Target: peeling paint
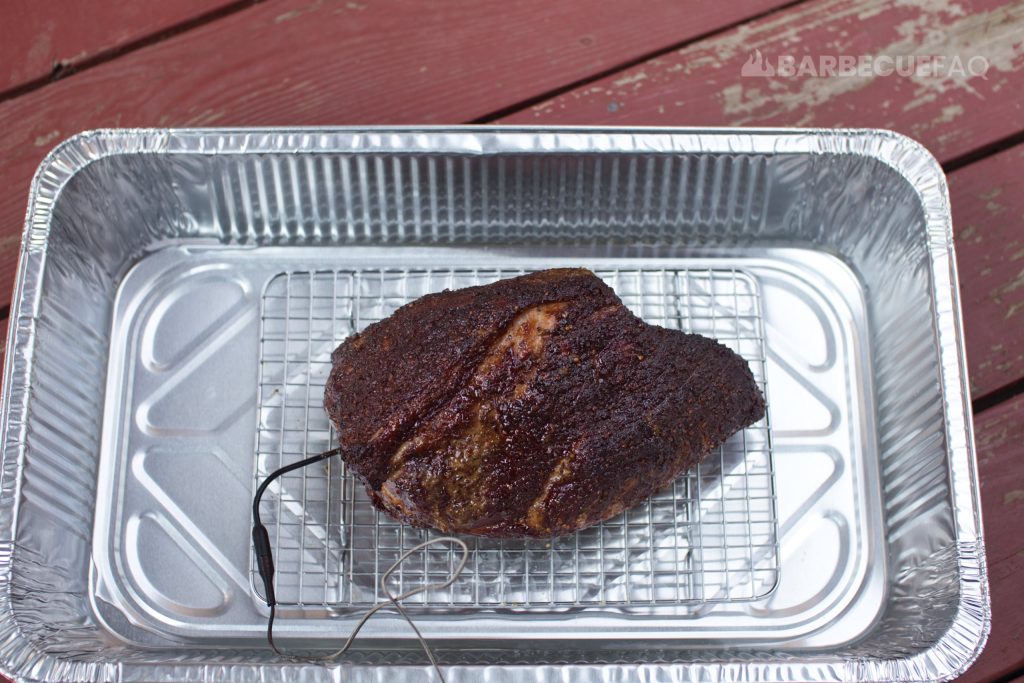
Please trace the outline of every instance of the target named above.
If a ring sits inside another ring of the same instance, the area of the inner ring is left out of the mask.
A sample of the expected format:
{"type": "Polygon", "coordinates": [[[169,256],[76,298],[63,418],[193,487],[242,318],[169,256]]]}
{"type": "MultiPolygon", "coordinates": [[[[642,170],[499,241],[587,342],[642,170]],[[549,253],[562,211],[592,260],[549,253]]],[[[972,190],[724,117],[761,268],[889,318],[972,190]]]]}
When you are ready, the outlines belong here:
{"type": "Polygon", "coordinates": [[[1003,6],[990,11],[967,14],[957,4],[919,0],[913,2],[907,4],[920,4],[925,11],[918,18],[900,23],[895,29],[904,38],[891,46],[882,54],[898,54],[945,57],[948,61],[957,56],[965,65],[971,58],[984,58],[989,66],[989,71],[984,75],[974,75],[970,73],[948,73],[940,77],[913,74],[907,78],[916,85],[915,97],[903,107],[903,111],[910,111],[951,91],[962,90],[982,99],[981,94],[973,87],[973,82],[993,78],[992,72],[1010,72],[1019,67],[1024,59],[1024,44],[1019,38],[1019,27],[1024,18],[1024,6],[1018,5],[1003,6]],[[938,19],[937,14],[958,15],[964,18],[950,23],[938,19]]]}
{"type": "Polygon", "coordinates": [[[274,23],[277,24],[292,20],[301,16],[303,12],[299,10],[292,10],[276,16],[274,19],[274,23]]]}
{"type": "Polygon", "coordinates": [[[1024,501],[1024,490],[1019,489],[1015,489],[1005,493],[1003,497],[1003,504],[1005,505],[1017,502],[1024,501]]]}
{"type": "Polygon", "coordinates": [[[990,201],[985,204],[985,208],[988,212],[990,214],[994,216],[998,216],[1006,212],[1006,207],[999,203],[994,201],[990,201]]]}
{"type": "Polygon", "coordinates": [[[659,107],[692,106],[694,99],[676,92],[690,90],[676,81],[682,75],[702,79],[701,99],[711,98],[719,109],[719,119],[732,125],[758,125],[777,122],[795,126],[842,123],[836,99],[856,111],[851,94],[866,90],[883,90],[886,98],[872,106],[882,113],[871,125],[892,121],[890,126],[929,140],[942,150],[969,144],[972,126],[958,125],[977,114],[977,106],[953,93],[966,92],[979,99],[1001,84],[1010,84],[1008,73],[1024,69],[1024,42],[1019,39],[1019,28],[1024,22],[1024,3],[1005,5],[987,11],[968,9],[963,0],[847,0],[796,6],[698,42],[604,79],[605,93],[592,100],[598,88],[588,86],[554,98],[558,105],[570,111],[582,105],[609,110],[608,103],[614,101],[618,112],[642,86],[645,98],[633,114],[661,114],[659,107]],[[798,60],[809,55],[821,69],[821,56],[945,57],[947,66],[952,58],[984,58],[990,67],[986,75],[948,74],[949,68],[935,75],[866,74],[853,76],[740,78],[740,65],[756,48],[772,59],[788,53],[798,60]],[[921,107],[929,108],[926,115],[904,114],[921,107]],[[899,84],[880,86],[879,79],[899,80],[899,84]],[[866,30],[873,34],[865,40],[866,30]]]}
{"type": "Polygon", "coordinates": [[[964,16],[967,14],[963,7],[959,3],[948,0],[897,0],[895,4],[898,7],[911,7],[934,12],[940,12],[952,16],[964,16]]]}
{"type": "Polygon", "coordinates": [[[881,4],[875,7],[870,7],[857,13],[857,19],[863,21],[879,15],[886,11],[888,8],[881,4]]]}
{"type": "Polygon", "coordinates": [[[52,53],[53,47],[52,43],[53,39],[53,34],[56,27],[56,22],[51,19],[38,29],[26,56],[27,65],[34,65],[44,69],[52,53]]]}
{"type": "Polygon", "coordinates": [[[765,93],[759,88],[744,88],[742,83],[729,85],[721,91],[723,113],[731,117],[729,122],[738,125],[769,117],[800,112],[797,118],[787,120],[787,125],[807,125],[813,122],[816,107],[842,94],[862,89],[873,81],[875,77],[845,77],[841,78],[810,78],[799,81],[800,87],[795,90],[790,90],[776,80],[769,81],[769,89],[776,92],[765,93]]]}
{"type": "Polygon", "coordinates": [[[950,123],[954,121],[960,116],[964,114],[964,107],[958,104],[947,106],[942,108],[941,115],[933,121],[936,123],[950,123]]]}
{"type": "Polygon", "coordinates": [[[648,78],[647,72],[642,71],[634,73],[631,73],[618,79],[614,80],[612,84],[617,87],[624,87],[627,85],[635,84],[648,78]]]}
{"type": "MultiPolygon", "coordinates": [[[[991,78],[993,72],[1010,72],[1024,61],[1024,45],[1016,34],[1024,18],[1024,6],[1004,6],[991,11],[968,14],[960,4],[946,0],[903,0],[897,5],[919,8],[920,16],[895,25],[897,39],[871,51],[871,56],[941,56],[949,59],[959,57],[962,63],[973,57],[983,57],[990,66],[986,76],[969,74],[913,75],[905,78],[914,84],[914,96],[903,107],[903,112],[948,99],[948,92],[959,89],[981,96],[972,83],[976,79],[991,78]]],[[[731,116],[730,123],[739,124],[789,115],[787,125],[804,125],[814,122],[814,112],[810,110],[837,96],[866,88],[881,75],[789,79],[789,85],[774,93],[746,89],[743,83],[728,84],[719,94],[725,115],[731,116]]],[[[777,23],[767,22],[756,30],[738,31],[727,38],[718,39],[711,49],[722,58],[729,57],[737,51],[737,41],[746,52],[756,47],[773,52],[793,36],[777,23]],[[771,34],[782,29],[782,37],[771,34]]],[[[855,3],[827,17],[833,22],[872,12],[878,6],[874,3],[855,3]]],[[[962,104],[944,106],[940,115],[924,128],[952,123],[967,112],[962,104]]],[[[806,32],[815,28],[794,15],[779,20],[806,32]]],[[[774,84],[786,79],[773,79],[774,84]]]]}
{"type": "Polygon", "coordinates": [[[34,141],[34,145],[37,147],[45,146],[60,136],[60,130],[53,130],[43,135],[37,136],[34,141]]]}
{"type": "Polygon", "coordinates": [[[1008,294],[1017,290],[1024,286],[1024,270],[1021,270],[1011,281],[999,288],[998,293],[1002,295],[1008,294]]]}

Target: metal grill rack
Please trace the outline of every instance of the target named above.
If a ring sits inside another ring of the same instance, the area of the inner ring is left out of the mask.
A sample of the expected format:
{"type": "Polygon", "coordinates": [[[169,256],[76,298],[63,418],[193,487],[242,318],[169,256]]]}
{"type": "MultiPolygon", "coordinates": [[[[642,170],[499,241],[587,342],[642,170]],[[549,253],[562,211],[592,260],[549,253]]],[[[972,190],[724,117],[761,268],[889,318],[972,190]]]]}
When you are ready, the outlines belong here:
{"type": "MultiPolygon", "coordinates": [[[[778,578],[777,527],[768,418],[734,436],[706,461],[643,504],[597,526],[563,538],[544,541],[468,539],[472,553],[462,578],[447,589],[419,594],[406,602],[434,607],[525,608],[551,609],[591,606],[641,606],[753,600],[770,593],[778,578]]],[[[335,435],[322,407],[323,388],[330,370],[330,353],[342,339],[426,293],[487,283],[524,273],[521,269],[384,269],[281,273],[270,281],[263,295],[260,353],[259,427],[254,485],[277,467],[336,445],[335,435]]],[[[263,518],[271,534],[277,568],[275,589],[280,604],[305,608],[356,609],[382,600],[377,579],[404,551],[429,538],[432,532],[406,527],[377,511],[339,459],[286,475],[268,490],[263,502],[263,518]]],[[[763,327],[757,282],[742,271],[728,269],[616,270],[596,271],[634,312],[652,324],[712,336],[746,358],[762,390],[766,390],[763,327]]],[[[453,552],[436,546],[408,559],[395,574],[396,592],[446,577],[454,565],[453,552]]],[[[253,591],[262,593],[252,564],[253,591]]]]}

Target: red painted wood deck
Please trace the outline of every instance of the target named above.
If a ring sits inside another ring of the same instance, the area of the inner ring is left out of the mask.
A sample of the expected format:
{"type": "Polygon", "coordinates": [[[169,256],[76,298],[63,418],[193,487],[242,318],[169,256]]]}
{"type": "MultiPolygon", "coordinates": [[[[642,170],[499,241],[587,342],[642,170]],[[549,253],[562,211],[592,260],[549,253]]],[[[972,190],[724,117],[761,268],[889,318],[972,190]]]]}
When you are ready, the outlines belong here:
{"type": "Polygon", "coordinates": [[[60,5],[9,0],[0,23],[0,201],[0,328],[4,332],[31,175],[46,152],[61,140],[84,129],[107,126],[192,126],[502,122],[534,124],[864,126],[891,128],[922,141],[947,169],[954,217],[985,518],[994,618],[988,648],[963,681],[1008,681],[1024,675],[1024,581],[1024,537],[1016,520],[1024,511],[1024,172],[1024,5],[1018,0],[753,0],[749,2],[602,2],[598,0],[456,2],[281,0],[172,0],[128,5],[110,0],[60,5]],[[984,58],[989,67],[985,75],[959,74],[948,78],[889,76],[760,79],[740,78],[741,66],[755,48],[767,55],[934,55],[984,58]]]}

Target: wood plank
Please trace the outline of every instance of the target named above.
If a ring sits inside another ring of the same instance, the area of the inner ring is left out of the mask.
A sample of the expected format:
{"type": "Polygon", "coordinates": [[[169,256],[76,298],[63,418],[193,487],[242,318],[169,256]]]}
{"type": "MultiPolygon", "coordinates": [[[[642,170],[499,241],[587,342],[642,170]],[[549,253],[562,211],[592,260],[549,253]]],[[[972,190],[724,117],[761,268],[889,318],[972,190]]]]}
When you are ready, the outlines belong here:
{"type": "Polygon", "coordinates": [[[1024,173],[1024,143],[953,172],[948,178],[951,196],[972,396],[984,395],[1024,376],[1024,173]]]}
{"type": "Polygon", "coordinates": [[[588,84],[504,118],[505,123],[552,125],[557,124],[812,126],[882,127],[899,131],[921,140],[940,160],[947,160],[1024,129],[1024,40],[1024,5],[1018,0],[966,0],[958,3],[878,0],[816,0],[790,8],[588,84]],[[944,56],[949,64],[942,77],[919,75],[810,76],[762,78],[740,75],[744,65],[757,51],[772,65],[782,56],[809,57],[818,75],[829,73],[819,57],[944,56]],[[970,59],[984,59],[990,66],[986,74],[973,76],[966,72],[969,62],[978,73],[984,64],[970,59]],[[955,56],[965,72],[952,73],[955,56]]]}
{"type": "Polygon", "coordinates": [[[991,634],[985,649],[977,662],[958,680],[967,683],[993,680],[1024,668],[1024,611],[1020,608],[1024,595],[1024,585],[1020,578],[1024,573],[1024,536],[1020,532],[1020,520],[1024,514],[1024,394],[975,416],[975,429],[981,487],[986,546],[993,615],[991,634]]]}
{"type": "Polygon", "coordinates": [[[8,323],[9,319],[5,316],[0,322],[0,379],[2,379],[3,370],[5,359],[6,359],[8,323]]]}
{"type": "Polygon", "coordinates": [[[284,0],[256,6],[0,104],[0,240],[0,292],[11,282],[30,178],[45,153],[62,139],[87,128],[110,126],[308,125],[379,123],[455,123],[468,121],[579,80],[782,4],[783,0],[688,5],[671,0],[647,0],[640,12],[635,5],[591,0],[551,3],[540,0],[490,0],[478,3],[440,0],[427,6],[415,1],[324,3],[318,0],[284,0]]]}
{"type": "Polygon", "coordinates": [[[119,48],[231,4],[233,0],[162,0],[154,3],[74,2],[60,3],[59,8],[50,3],[27,0],[11,0],[4,3],[3,18],[0,22],[0,92],[49,76],[56,70],[75,66],[103,52],[119,48]]]}

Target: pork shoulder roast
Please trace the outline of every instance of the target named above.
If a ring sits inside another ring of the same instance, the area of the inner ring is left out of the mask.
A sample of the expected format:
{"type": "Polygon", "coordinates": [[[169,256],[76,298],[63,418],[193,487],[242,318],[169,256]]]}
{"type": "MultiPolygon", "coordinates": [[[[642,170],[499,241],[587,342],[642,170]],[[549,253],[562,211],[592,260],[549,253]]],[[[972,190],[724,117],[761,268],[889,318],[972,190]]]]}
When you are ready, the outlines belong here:
{"type": "Polygon", "coordinates": [[[764,400],[744,359],[713,339],[647,324],[628,310],[610,287],[586,269],[557,269],[538,272],[485,285],[427,295],[397,310],[393,315],[344,340],[332,355],[332,370],[326,386],[325,407],[339,434],[343,460],[364,484],[374,504],[402,522],[447,532],[498,537],[548,537],[573,532],[614,516],[664,488],[736,432],[764,417],[764,400]]]}

